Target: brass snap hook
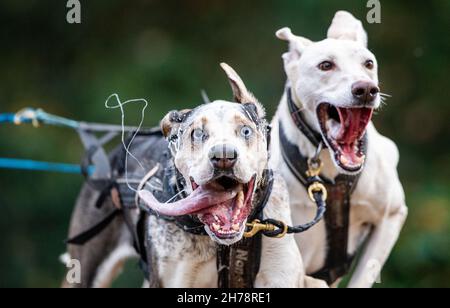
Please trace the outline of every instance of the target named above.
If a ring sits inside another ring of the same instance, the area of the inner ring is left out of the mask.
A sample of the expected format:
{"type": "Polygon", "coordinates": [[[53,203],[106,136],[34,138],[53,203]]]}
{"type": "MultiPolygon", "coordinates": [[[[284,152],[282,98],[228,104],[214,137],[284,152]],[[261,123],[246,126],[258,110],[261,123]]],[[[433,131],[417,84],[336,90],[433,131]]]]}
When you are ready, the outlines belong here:
{"type": "MultiPolygon", "coordinates": [[[[244,238],[249,238],[253,237],[258,234],[258,233],[263,231],[267,231],[271,232],[276,231],[277,227],[273,224],[269,223],[261,223],[260,220],[256,219],[251,223],[247,223],[247,227],[249,227],[252,229],[249,231],[244,233],[244,238]]],[[[279,223],[282,225],[283,232],[275,236],[272,237],[276,238],[283,238],[288,232],[288,225],[282,222],[279,223]]]]}
{"type": "Polygon", "coordinates": [[[308,177],[312,177],[319,176],[321,171],[323,167],[323,162],[319,159],[309,159],[308,162],[308,171],[307,169],[306,174],[308,177]]]}
{"type": "Polygon", "coordinates": [[[244,233],[244,237],[247,238],[251,238],[258,234],[259,232],[264,231],[275,231],[275,226],[270,224],[264,224],[260,222],[261,221],[257,219],[250,223],[247,223],[247,227],[251,228],[250,231],[244,233]]]}

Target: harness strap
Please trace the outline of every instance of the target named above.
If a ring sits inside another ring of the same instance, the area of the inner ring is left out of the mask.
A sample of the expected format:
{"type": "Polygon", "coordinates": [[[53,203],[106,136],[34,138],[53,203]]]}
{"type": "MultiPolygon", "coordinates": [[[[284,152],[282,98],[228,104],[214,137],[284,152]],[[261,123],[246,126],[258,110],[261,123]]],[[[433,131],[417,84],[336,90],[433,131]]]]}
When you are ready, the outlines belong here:
{"type": "Polygon", "coordinates": [[[102,220],[87,230],[78,235],[77,235],[72,238],[66,240],[65,243],[68,244],[80,246],[84,245],[96,236],[106,229],[106,227],[123,211],[120,209],[116,209],[113,211],[102,220]]]}
{"type": "Polygon", "coordinates": [[[330,197],[328,210],[325,214],[326,229],[328,236],[328,251],[324,268],[311,276],[324,280],[330,285],[349,272],[353,259],[348,253],[348,238],[350,218],[350,199],[351,193],[354,187],[354,182],[355,178],[344,175],[339,175],[335,180],[335,184],[332,185],[328,184],[327,189],[330,197]]]}
{"type": "MultiPolygon", "coordinates": [[[[218,245],[217,254],[218,284],[219,288],[253,288],[255,279],[259,271],[261,259],[262,237],[262,233],[259,233],[254,236],[249,238],[244,238],[236,244],[230,246],[218,245]]],[[[255,209],[248,219],[252,220],[257,219],[263,220],[263,211],[269,200],[273,189],[274,179],[272,170],[265,170],[262,182],[259,189],[255,193],[255,209]]]]}
{"type": "MultiPolygon", "coordinates": [[[[103,148],[104,144],[111,140],[116,134],[113,132],[106,134],[103,138],[99,139],[92,133],[83,130],[79,130],[80,136],[84,144],[88,149],[83,160],[82,166],[88,183],[91,187],[101,192],[96,202],[96,207],[100,208],[109,195],[112,201],[115,206],[115,210],[113,211],[99,222],[83,232],[65,241],[65,243],[69,244],[82,246],[99,234],[109,226],[119,214],[122,214],[135,242],[136,250],[141,253],[143,246],[139,244],[138,236],[134,227],[133,227],[128,214],[128,210],[136,209],[137,207],[134,203],[134,192],[129,189],[128,185],[124,184],[120,184],[121,179],[112,176],[112,169],[120,173],[124,159],[124,150],[120,151],[118,155],[112,157],[110,161],[103,148]],[[92,178],[90,173],[85,172],[89,170],[87,166],[97,159],[96,166],[102,165],[101,177],[97,178],[92,178]],[[101,154],[96,158],[93,156],[97,154],[101,154]],[[130,198],[130,191],[132,195],[130,198]]],[[[140,132],[139,135],[149,136],[161,134],[157,129],[149,129],[144,132],[140,132]]]]}
{"type": "Polygon", "coordinates": [[[261,233],[251,238],[245,238],[232,246],[226,246],[222,245],[218,246],[217,254],[218,282],[219,288],[254,288],[254,282],[259,271],[261,260],[262,234],[261,233]]]}

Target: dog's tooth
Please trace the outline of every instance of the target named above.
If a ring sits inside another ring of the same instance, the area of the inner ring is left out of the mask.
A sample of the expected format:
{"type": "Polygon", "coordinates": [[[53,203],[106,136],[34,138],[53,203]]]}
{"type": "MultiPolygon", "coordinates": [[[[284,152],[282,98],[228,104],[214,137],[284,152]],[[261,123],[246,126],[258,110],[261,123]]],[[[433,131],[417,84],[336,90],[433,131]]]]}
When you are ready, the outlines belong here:
{"type": "Polygon", "coordinates": [[[241,214],[241,210],[239,208],[233,216],[233,221],[239,220],[238,219],[239,215],[241,214]]]}
{"type": "Polygon", "coordinates": [[[220,230],[220,226],[218,224],[214,223],[212,225],[214,231],[219,231],[220,230]]]}
{"type": "Polygon", "coordinates": [[[233,224],[232,227],[232,229],[236,231],[240,231],[240,227],[239,224],[233,224]]]}
{"type": "Polygon", "coordinates": [[[239,209],[243,208],[244,206],[244,204],[245,196],[243,191],[240,191],[237,196],[237,197],[236,201],[239,209]]]}
{"type": "Polygon", "coordinates": [[[341,155],[340,158],[340,162],[345,165],[347,165],[351,162],[343,155],[341,155]]]}
{"type": "Polygon", "coordinates": [[[242,190],[238,192],[237,198],[238,204],[243,204],[245,197],[244,193],[242,190]]]}
{"type": "Polygon", "coordinates": [[[363,164],[365,160],[365,156],[364,155],[360,157],[357,156],[357,161],[359,164],[363,164]]]}

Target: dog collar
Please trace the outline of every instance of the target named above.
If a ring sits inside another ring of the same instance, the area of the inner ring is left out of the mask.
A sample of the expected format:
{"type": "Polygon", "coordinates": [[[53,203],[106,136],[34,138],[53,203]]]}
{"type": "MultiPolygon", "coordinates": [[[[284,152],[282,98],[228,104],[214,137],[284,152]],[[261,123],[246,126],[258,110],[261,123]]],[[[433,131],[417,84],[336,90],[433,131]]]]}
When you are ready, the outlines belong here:
{"type": "Polygon", "coordinates": [[[290,114],[293,121],[296,126],[308,139],[317,149],[321,142],[325,147],[325,143],[323,141],[322,135],[310,126],[306,121],[302,112],[298,107],[293,100],[292,95],[292,90],[289,86],[286,91],[287,97],[287,101],[290,114]]]}

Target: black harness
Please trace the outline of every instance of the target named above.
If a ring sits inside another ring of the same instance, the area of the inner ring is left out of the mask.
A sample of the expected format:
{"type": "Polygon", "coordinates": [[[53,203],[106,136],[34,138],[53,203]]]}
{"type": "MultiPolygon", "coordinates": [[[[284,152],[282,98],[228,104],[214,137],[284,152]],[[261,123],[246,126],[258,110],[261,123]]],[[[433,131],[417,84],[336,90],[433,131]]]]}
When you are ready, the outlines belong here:
{"type": "MultiPolygon", "coordinates": [[[[349,218],[350,219],[351,196],[358,182],[359,175],[352,176],[352,175],[339,174],[335,179],[328,179],[320,175],[320,177],[326,187],[328,193],[327,206],[327,210],[325,214],[325,226],[326,224],[328,250],[324,267],[320,270],[312,275],[313,277],[327,281],[330,285],[349,272],[354,257],[348,255],[349,218]]],[[[285,131],[281,122],[279,124],[279,134],[282,156],[292,174],[307,188],[309,184],[306,174],[308,170],[308,162],[310,158],[304,156],[296,145],[292,144],[287,138],[285,131]]],[[[307,124],[301,111],[295,104],[292,98],[291,89],[287,88],[287,102],[292,119],[298,128],[316,148],[320,148],[322,142],[322,136],[307,124]]]]}

